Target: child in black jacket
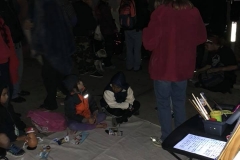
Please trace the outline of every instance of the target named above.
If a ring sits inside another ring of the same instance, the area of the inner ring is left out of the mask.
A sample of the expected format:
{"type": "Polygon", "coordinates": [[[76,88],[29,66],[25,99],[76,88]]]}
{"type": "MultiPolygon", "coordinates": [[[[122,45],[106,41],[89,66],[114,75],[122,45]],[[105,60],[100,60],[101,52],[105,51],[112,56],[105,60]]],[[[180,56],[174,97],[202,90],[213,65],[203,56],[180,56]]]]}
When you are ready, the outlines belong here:
{"type": "MultiPolygon", "coordinates": [[[[6,135],[9,138],[10,142],[19,141],[25,141],[26,139],[26,135],[19,136],[19,130],[16,126],[14,121],[10,113],[6,107],[5,106],[8,100],[8,88],[7,83],[1,80],[0,81],[0,91],[1,95],[0,102],[0,133],[2,133],[6,135]]],[[[21,156],[26,152],[13,144],[12,144],[8,150],[7,148],[7,152],[8,152],[14,156],[16,157],[21,156]]],[[[1,150],[3,149],[2,147],[1,150]]]]}

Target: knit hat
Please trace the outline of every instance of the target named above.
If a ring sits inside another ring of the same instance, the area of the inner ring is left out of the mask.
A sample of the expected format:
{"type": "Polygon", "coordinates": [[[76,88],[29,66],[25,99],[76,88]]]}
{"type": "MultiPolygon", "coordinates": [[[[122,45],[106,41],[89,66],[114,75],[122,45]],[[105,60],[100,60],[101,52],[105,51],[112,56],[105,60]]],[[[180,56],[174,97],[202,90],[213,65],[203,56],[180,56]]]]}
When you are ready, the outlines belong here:
{"type": "Polygon", "coordinates": [[[78,79],[77,75],[71,74],[73,75],[69,75],[63,80],[63,84],[66,89],[70,92],[72,92],[74,88],[77,84],[79,81],[79,77],[78,79]]]}
{"type": "Polygon", "coordinates": [[[124,73],[123,72],[119,72],[117,73],[112,77],[111,84],[113,84],[124,89],[126,89],[128,86],[127,82],[126,84],[126,79],[124,73]]]}

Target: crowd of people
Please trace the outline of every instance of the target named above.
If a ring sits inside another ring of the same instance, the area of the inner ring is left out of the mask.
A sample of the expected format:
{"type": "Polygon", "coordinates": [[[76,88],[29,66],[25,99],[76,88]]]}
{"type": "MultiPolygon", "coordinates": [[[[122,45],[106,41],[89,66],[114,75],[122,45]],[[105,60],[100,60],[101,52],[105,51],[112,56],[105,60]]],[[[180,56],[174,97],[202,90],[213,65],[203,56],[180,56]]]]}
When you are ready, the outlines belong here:
{"type": "Polygon", "coordinates": [[[112,116],[113,126],[127,122],[129,117],[139,114],[140,104],[135,98],[133,90],[127,82],[123,72],[117,72],[105,88],[101,99],[99,108],[93,97],[84,97],[88,94],[83,82],[78,75],[88,75],[99,78],[103,77],[102,71],[96,67],[96,60],[100,60],[101,64],[106,68],[116,69],[111,59],[116,51],[116,41],[121,41],[121,44],[126,44],[126,70],[138,72],[142,69],[141,60],[141,50],[144,49],[151,52],[149,63],[150,78],[153,80],[159,121],[161,128],[161,137],[153,142],[159,146],[173,130],[171,123],[172,119],[170,101],[173,107],[175,127],[181,125],[186,119],[185,107],[187,83],[188,79],[196,78],[196,86],[218,92],[229,92],[236,80],[234,72],[237,68],[237,62],[234,54],[230,47],[223,43],[222,38],[216,35],[207,35],[206,27],[198,10],[189,0],[156,0],[154,4],[154,10],[150,13],[147,0],[124,0],[118,1],[118,7],[111,8],[107,0],[101,0],[94,6],[92,0],[43,0],[39,1],[33,0],[1,0],[0,5],[0,90],[1,94],[0,107],[0,148],[2,159],[7,159],[5,155],[6,151],[15,156],[22,156],[25,152],[11,142],[26,140],[25,130],[26,126],[21,120],[21,114],[15,112],[11,102],[20,103],[27,101],[24,97],[31,93],[20,89],[23,70],[22,40],[26,38],[33,58],[37,58],[42,65],[42,74],[43,84],[47,92],[46,98],[40,108],[52,111],[58,108],[56,96],[59,89],[66,97],[64,102],[65,108],[65,115],[68,121],[68,127],[72,130],[87,130],[97,128],[104,128],[108,126],[103,122],[108,114],[112,116]],[[209,56],[207,63],[201,68],[196,68],[196,57],[197,47],[204,44],[209,56]],[[102,49],[107,56],[99,57],[96,53],[102,49]],[[102,37],[98,39],[94,38],[98,28],[102,37]],[[75,65],[78,71],[77,75],[71,74],[75,65]],[[118,14],[113,14],[116,9],[118,14]],[[124,37],[119,39],[119,34],[124,37]]]}

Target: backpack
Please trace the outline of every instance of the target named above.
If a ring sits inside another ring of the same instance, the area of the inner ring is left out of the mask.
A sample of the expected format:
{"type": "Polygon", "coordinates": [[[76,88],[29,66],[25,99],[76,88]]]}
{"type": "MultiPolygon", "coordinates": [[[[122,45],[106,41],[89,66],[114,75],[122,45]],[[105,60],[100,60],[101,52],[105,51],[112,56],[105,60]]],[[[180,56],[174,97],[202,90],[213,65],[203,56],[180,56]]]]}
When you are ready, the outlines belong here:
{"type": "Polygon", "coordinates": [[[121,0],[119,11],[119,20],[120,24],[123,29],[133,29],[136,23],[136,9],[134,0],[121,0]]]}
{"type": "Polygon", "coordinates": [[[33,124],[39,131],[43,133],[56,132],[65,130],[67,127],[67,125],[65,117],[63,114],[54,112],[50,112],[39,110],[33,110],[28,112],[27,117],[30,117],[33,124]]]}

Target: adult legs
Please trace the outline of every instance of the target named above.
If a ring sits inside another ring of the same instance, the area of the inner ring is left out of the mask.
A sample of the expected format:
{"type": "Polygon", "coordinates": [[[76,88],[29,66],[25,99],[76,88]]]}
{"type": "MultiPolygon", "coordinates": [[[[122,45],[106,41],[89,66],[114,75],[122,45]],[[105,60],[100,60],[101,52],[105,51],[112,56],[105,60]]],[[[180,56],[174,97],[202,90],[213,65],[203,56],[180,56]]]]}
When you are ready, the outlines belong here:
{"type": "Polygon", "coordinates": [[[20,93],[21,89],[20,90],[21,79],[22,81],[23,67],[23,58],[22,49],[22,45],[20,41],[19,43],[15,43],[15,51],[19,61],[18,74],[18,81],[17,83],[13,85],[13,90],[12,99],[19,97],[18,93],[20,93]]]}
{"type": "Polygon", "coordinates": [[[175,127],[177,127],[183,123],[186,119],[185,103],[186,99],[186,93],[187,81],[185,80],[186,81],[172,82],[172,85],[171,96],[172,102],[174,115],[174,119],[175,127]]]}
{"type": "Polygon", "coordinates": [[[106,59],[105,57],[103,61],[106,68],[107,67],[112,66],[112,64],[111,60],[114,50],[114,35],[104,35],[105,44],[105,48],[107,55],[106,59]]]}
{"type": "Polygon", "coordinates": [[[126,30],[125,33],[125,38],[127,51],[126,60],[126,68],[130,70],[131,69],[135,66],[133,66],[134,62],[133,50],[134,48],[134,40],[133,35],[132,37],[133,31],[131,30],[126,30]]]}
{"type": "Polygon", "coordinates": [[[172,131],[172,123],[171,108],[170,103],[171,87],[171,83],[170,81],[166,81],[154,80],[154,88],[157,104],[159,123],[160,121],[161,130],[162,134],[161,138],[162,142],[172,131]]]}
{"type": "Polygon", "coordinates": [[[58,107],[56,99],[57,87],[58,89],[61,84],[63,76],[54,68],[52,66],[48,61],[48,60],[43,57],[42,75],[43,81],[44,86],[47,92],[47,95],[44,101],[43,107],[47,109],[52,110],[57,109],[58,107]]]}
{"type": "Polygon", "coordinates": [[[142,38],[142,31],[135,31],[135,29],[133,33],[134,35],[134,70],[138,70],[140,69],[141,61],[141,54],[142,38]]]}

